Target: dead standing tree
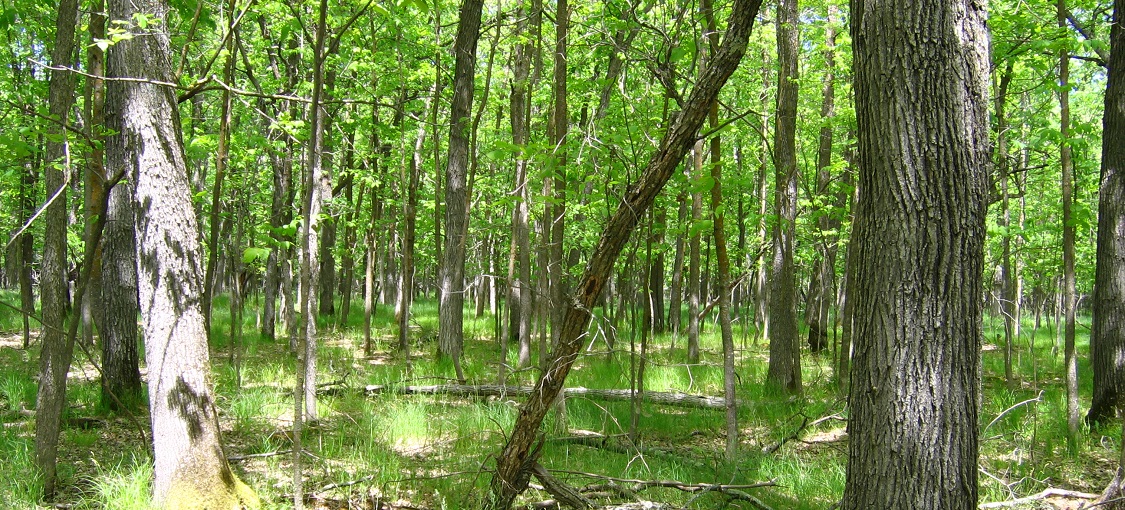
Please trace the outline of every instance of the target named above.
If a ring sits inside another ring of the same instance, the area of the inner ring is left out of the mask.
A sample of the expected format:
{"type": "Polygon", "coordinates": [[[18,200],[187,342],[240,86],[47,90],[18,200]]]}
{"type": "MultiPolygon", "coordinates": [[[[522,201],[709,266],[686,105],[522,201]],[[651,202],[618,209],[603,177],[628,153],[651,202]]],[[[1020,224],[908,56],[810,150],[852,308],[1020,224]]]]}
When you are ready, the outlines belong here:
{"type": "Polygon", "coordinates": [[[622,203],[609,221],[594,251],[557,327],[560,332],[557,345],[527,402],[522,405],[511,435],[497,459],[497,470],[491,482],[494,508],[509,509],[516,496],[525,490],[537,461],[539,449],[532,450],[543,419],[562,389],[566,378],[582,345],[582,341],[590,316],[590,312],[631,233],[678,166],[684,155],[697,139],[699,130],[719,92],[740,62],[762,0],[735,0],[729,25],[724,41],[666,133],[657,152],[653,155],[639,181],[626,195],[622,203]]]}

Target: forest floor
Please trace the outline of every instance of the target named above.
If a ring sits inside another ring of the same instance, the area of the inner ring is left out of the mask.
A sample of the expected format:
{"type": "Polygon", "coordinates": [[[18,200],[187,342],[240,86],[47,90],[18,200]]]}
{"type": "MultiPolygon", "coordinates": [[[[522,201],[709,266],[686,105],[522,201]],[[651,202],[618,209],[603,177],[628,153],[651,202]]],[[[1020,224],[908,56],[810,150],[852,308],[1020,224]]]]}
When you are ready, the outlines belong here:
{"type": "MultiPolygon", "coordinates": [[[[567,398],[565,411],[547,417],[542,463],[552,474],[606,508],[731,508],[828,509],[843,493],[847,453],[846,406],[835,390],[832,353],[802,353],[804,392],[799,398],[784,398],[762,388],[768,362],[768,346],[757,339],[756,330],[736,327],[740,439],[738,456],[732,463],[724,459],[724,411],[642,403],[634,420],[632,403],[584,397],[567,398]]],[[[364,357],[360,317],[351,317],[346,326],[323,325],[319,353],[318,423],[304,434],[307,502],[317,509],[477,509],[486,501],[490,472],[523,397],[466,397],[365,392],[366,387],[453,384],[453,364],[435,358],[436,315],[433,303],[422,302],[414,319],[412,357],[397,352],[391,316],[380,307],[373,355],[364,357]]],[[[1026,324],[1023,344],[1015,349],[1015,381],[1010,391],[1004,380],[1003,350],[994,342],[985,343],[981,419],[980,495],[983,508],[1078,508],[1111,479],[1119,452],[1120,427],[1083,432],[1076,442],[1067,441],[1062,356],[1056,353],[1053,327],[1026,324]]],[[[38,345],[25,350],[14,322],[0,318],[0,482],[0,508],[147,509],[151,467],[147,411],[142,408],[129,415],[100,409],[97,369],[80,349],[70,375],[68,417],[59,451],[60,494],[52,502],[41,502],[32,460],[38,345]]],[[[230,363],[229,320],[217,314],[213,328],[212,364],[226,451],[237,474],[259,492],[265,509],[292,508],[292,424],[295,363],[284,342],[259,340],[251,301],[238,365],[230,363]]],[[[685,339],[663,334],[649,342],[645,376],[645,391],[722,396],[721,348],[713,323],[702,337],[701,363],[686,364],[685,339]]],[[[629,389],[641,346],[639,339],[619,331],[615,351],[609,354],[603,333],[597,335],[568,380],[568,387],[629,389]]],[[[470,384],[496,384],[499,361],[491,316],[466,321],[465,371],[470,384]]],[[[520,504],[541,504],[552,498],[533,482],[520,504]]],[[[530,385],[537,371],[529,368],[509,376],[509,385],[530,385]]],[[[1089,403],[1089,370],[1083,362],[1080,373],[1083,402],[1089,403]]],[[[995,339],[997,322],[985,319],[986,338],[995,339]]],[[[1079,338],[1081,358],[1088,352],[1086,338],[1079,338]]],[[[507,361],[516,364],[514,348],[507,361]]]]}

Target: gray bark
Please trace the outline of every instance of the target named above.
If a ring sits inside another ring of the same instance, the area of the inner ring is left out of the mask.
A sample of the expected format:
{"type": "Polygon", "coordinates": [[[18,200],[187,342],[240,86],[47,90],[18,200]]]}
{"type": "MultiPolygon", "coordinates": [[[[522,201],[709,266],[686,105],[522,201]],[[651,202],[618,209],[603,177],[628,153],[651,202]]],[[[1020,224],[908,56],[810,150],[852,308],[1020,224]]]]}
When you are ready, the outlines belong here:
{"type": "Polygon", "coordinates": [[[963,510],[977,507],[983,247],[990,154],[988,104],[989,42],[984,4],[976,0],[897,0],[877,3],[854,0],[851,5],[858,130],[859,187],[862,191],[853,236],[857,259],[854,296],[854,353],[850,388],[849,455],[842,509],[898,508],[963,510]]]}
{"type": "Polygon", "coordinates": [[[769,326],[770,355],[767,376],[768,383],[790,394],[799,394],[802,389],[796,303],[796,281],[794,260],[797,210],[796,118],[799,87],[797,66],[798,52],[798,15],[797,0],[778,0],[777,16],[778,74],[776,125],[774,136],[775,206],[776,221],[772,227],[773,256],[770,277],[769,326]]]}
{"type": "Polygon", "coordinates": [[[465,0],[462,4],[455,43],[454,97],[452,103],[445,190],[446,214],[445,258],[441,266],[439,318],[439,352],[451,357],[459,380],[465,380],[461,366],[461,354],[463,346],[464,280],[468,208],[467,185],[467,172],[469,161],[469,135],[474,88],[476,52],[483,0],[465,0]]]}
{"type": "MultiPolygon", "coordinates": [[[[43,170],[47,200],[51,201],[46,210],[40,288],[43,324],[42,345],[39,368],[39,382],[36,405],[35,459],[43,477],[45,497],[52,498],[55,491],[57,450],[63,411],[65,407],[67,374],[71,363],[73,345],[65,335],[68,300],[67,224],[68,220],[66,191],[68,169],[66,154],[68,150],[64,126],[69,125],[69,112],[74,100],[74,81],[72,73],[54,70],[50,73],[49,96],[49,109],[51,117],[60,121],[61,125],[52,123],[46,146],[46,164],[43,170]]],[[[59,66],[70,66],[78,15],[77,0],[63,0],[59,5],[56,27],[55,46],[52,51],[52,64],[59,66]]]]}
{"type": "MultiPolygon", "coordinates": [[[[203,261],[196,218],[192,209],[174,90],[146,83],[111,81],[107,85],[107,115],[109,131],[116,133],[107,143],[108,164],[127,167],[134,191],[140,309],[146,346],[151,417],[155,453],[153,487],[155,505],[162,508],[233,508],[240,504],[257,505],[257,497],[231,473],[223,452],[211,381],[203,311],[200,302],[203,291],[203,261]]],[[[155,30],[114,45],[108,55],[109,77],[132,77],[172,82],[168,35],[155,30]]],[[[131,20],[134,13],[146,13],[163,19],[169,8],[162,0],[110,0],[108,8],[109,19],[131,20]]],[[[134,25],[133,32],[143,31],[134,25]]]]}

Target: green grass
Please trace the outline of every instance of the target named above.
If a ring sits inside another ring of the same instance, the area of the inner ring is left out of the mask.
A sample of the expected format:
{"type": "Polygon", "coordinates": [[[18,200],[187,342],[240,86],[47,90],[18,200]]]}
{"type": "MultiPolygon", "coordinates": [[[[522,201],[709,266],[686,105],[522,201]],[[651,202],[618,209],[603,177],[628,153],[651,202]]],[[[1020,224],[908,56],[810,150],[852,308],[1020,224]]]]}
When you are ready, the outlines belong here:
{"type": "MultiPolygon", "coordinates": [[[[437,384],[454,382],[452,362],[436,357],[436,303],[422,299],[411,322],[409,360],[398,351],[392,307],[376,308],[373,357],[362,357],[362,303],[357,300],[343,325],[328,316],[319,319],[319,383],[335,383],[318,399],[319,423],[302,436],[309,453],[305,473],[310,491],[331,484],[347,484],[317,495],[329,500],[404,501],[425,508],[480,509],[488,490],[489,471],[518,414],[519,398],[460,399],[442,396],[365,395],[360,387],[369,384],[437,384]]],[[[834,388],[833,356],[802,353],[804,395],[791,400],[763,388],[769,349],[752,328],[736,327],[740,446],[737,458],[731,463],[723,457],[724,419],[722,411],[641,405],[636,438],[617,451],[556,440],[578,429],[619,437],[630,432],[632,405],[581,398],[567,399],[565,419],[554,411],[547,417],[541,463],[575,487],[600,481],[573,471],[623,478],[678,480],[687,483],[750,483],[775,480],[778,486],[750,490],[773,508],[824,509],[840,499],[844,488],[847,442],[843,432],[847,410],[834,388]],[[801,431],[797,440],[787,440],[806,422],[836,415],[801,431]],[[784,445],[768,455],[761,449],[785,440],[784,445]]],[[[1009,390],[1004,380],[1003,349],[988,346],[982,355],[981,454],[980,501],[998,501],[1055,486],[1097,492],[1118,453],[1119,427],[1083,434],[1076,443],[1067,440],[1062,354],[1055,354],[1053,322],[1036,329],[1028,320],[1017,350],[1017,384],[1009,390]]],[[[213,319],[212,366],[228,455],[263,455],[234,462],[234,471],[258,491],[268,509],[290,509],[291,454],[272,455],[289,450],[295,363],[282,330],[271,343],[258,335],[254,298],[247,299],[238,373],[228,362],[230,321],[226,296],[217,297],[213,319]]],[[[64,430],[61,450],[78,460],[60,469],[65,488],[60,500],[80,508],[147,509],[152,460],[127,419],[98,409],[98,379],[93,372],[70,382],[70,415],[104,417],[106,427],[64,430]]],[[[33,460],[33,428],[19,410],[34,408],[37,347],[27,350],[0,348],[0,456],[0,508],[35,508],[41,504],[33,460]]],[[[701,362],[686,364],[686,338],[660,334],[651,339],[645,374],[646,390],[722,395],[722,353],[716,326],[710,323],[701,338],[701,362]]],[[[577,360],[566,384],[594,388],[630,388],[632,370],[628,330],[622,327],[612,356],[599,336],[577,360]]],[[[493,316],[476,317],[466,309],[464,369],[470,383],[495,383],[500,359],[493,316]]],[[[665,488],[643,490],[641,498],[698,508],[721,508],[729,502],[719,493],[692,494],[665,488]]],[[[1090,397],[1087,332],[1079,328],[1080,390],[1086,403],[1090,397]]],[[[509,375],[510,384],[531,384],[537,375],[538,346],[533,344],[531,368],[509,375]]],[[[993,342],[1003,323],[985,318],[986,345],[993,342]]],[[[547,499],[547,494],[529,489],[525,501],[547,499]]],[[[504,357],[512,367],[517,361],[516,345],[504,357]]],[[[0,309],[0,329],[12,315],[0,309]]]]}

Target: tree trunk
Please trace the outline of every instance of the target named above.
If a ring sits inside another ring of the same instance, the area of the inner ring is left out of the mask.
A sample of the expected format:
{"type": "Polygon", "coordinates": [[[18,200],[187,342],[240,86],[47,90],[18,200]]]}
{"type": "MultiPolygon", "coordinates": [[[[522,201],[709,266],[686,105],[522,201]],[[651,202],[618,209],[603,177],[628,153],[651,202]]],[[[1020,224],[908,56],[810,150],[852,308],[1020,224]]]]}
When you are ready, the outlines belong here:
{"type": "Polygon", "coordinates": [[[1016,383],[1012,367],[1014,346],[1019,336],[1017,282],[1012,259],[1012,239],[1009,183],[1011,171],[1008,162],[1008,125],[1005,113],[1008,91],[1013,75],[1014,61],[1010,59],[999,79],[995,101],[996,137],[996,171],[1000,186],[1000,198],[1001,210],[998,222],[1001,232],[1001,245],[1000,276],[1002,292],[1000,306],[1005,326],[1004,365],[1006,386],[1011,390],[1015,388],[1016,383]]]}
{"type": "MultiPolygon", "coordinates": [[[[396,312],[398,327],[399,348],[404,358],[409,358],[410,347],[409,338],[409,321],[414,294],[415,255],[416,243],[416,215],[421,167],[423,155],[422,151],[426,133],[426,126],[420,122],[415,140],[414,149],[409,164],[400,174],[400,178],[406,187],[406,199],[403,204],[402,263],[399,290],[399,299],[396,312]]],[[[437,108],[437,84],[427,102],[425,108],[437,108]]]]}
{"type": "MultiPolygon", "coordinates": [[[[512,216],[512,254],[509,264],[509,332],[508,339],[516,342],[518,346],[518,368],[525,368],[530,365],[530,358],[533,310],[531,286],[529,207],[530,193],[527,176],[529,162],[522,150],[516,155],[514,191],[515,200],[512,216]]],[[[529,82],[532,54],[535,50],[534,44],[529,39],[517,46],[513,64],[513,80],[510,97],[510,120],[513,144],[522,149],[528,144],[530,136],[530,115],[529,82]]],[[[522,37],[527,30],[527,14],[522,6],[517,16],[516,33],[522,37]]],[[[505,347],[500,365],[505,366],[507,353],[505,347]]],[[[502,373],[501,382],[505,381],[502,373]]]]}
{"type": "MultiPolygon", "coordinates": [[[[191,203],[174,90],[145,83],[110,81],[107,85],[107,115],[109,132],[118,133],[106,143],[110,164],[127,167],[134,187],[139,291],[149,383],[149,397],[155,454],[153,488],[155,506],[168,509],[191,508],[233,509],[242,505],[257,507],[257,496],[231,473],[223,452],[211,381],[204,318],[200,300],[203,290],[202,250],[199,243],[197,222],[191,203]]],[[[172,81],[168,37],[160,29],[113,45],[108,58],[109,76],[172,81]]],[[[110,0],[108,19],[131,20],[136,12],[164,18],[169,7],[161,0],[110,0]]],[[[135,33],[144,29],[130,27],[135,33]]]]}
{"type": "Polygon", "coordinates": [[[853,234],[857,258],[854,314],[855,331],[848,431],[850,441],[843,509],[899,508],[964,510],[977,507],[982,273],[988,172],[990,161],[988,98],[989,42],[983,5],[975,0],[900,0],[878,3],[855,1],[851,4],[861,198],[853,234]]]}
{"type": "MultiPolygon", "coordinates": [[[[1063,312],[1065,316],[1065,325],[1064,352],[1066,371],[1067,399],[1067,416],[1069,439],[1076,442],[1079,431],[1078,374],[1075,341],[1076,307],[1075,256],[1075,244],[1076,228],[1073,222],[1074,178],[1074,170],[1070,143],[1069,66],[1070,55],[1066,48],[1061,48],[1059,58],[1059,70],[1060,136],[1062,141],[1060,151],[1062,207],[1063,277],[1063,312]]],[[[1067,10],[1065,0],[1058,0],[1057,5],[1058,24],[1061,29],[1067,29],[1066,14],[1067,10]]]]}
{"type": "MultiPolygon", "coordinates": [[[[110,409],[119,410],[119,404],[129,406],[139,401],[142,395],[141,376],[139,369],[137,316],[139,308],[137,293],[136,243],[134,225],[134,206],[132,200],[132,186],[131,182],[121,181],[110,192],[107,217],[102,237],[101,294],[98,306],[101,307],[102,323],[99,327],[102,349],[102,403],[110,409]]],[[[111,170],[110,175],[126,172],[126,168],[117,167],[111,170]]]]}
{"type": "Polygon", "coordinates": [[[441,267],[439,317],[439,352],[452,358],[458,380],[465,381],[461,363],[461,354],[463,346],[464,278],[467,227],[468,223],[467,171],[469,160],[469,132],[474,89],[476,48],[478,40],[483,0],[465,0],[462,5],[455,44],[454,96],[451,111],[445,195],[446,203],[446,221],[445,254],[441,267]]]}
{"type": "Polygon", "coordinates": [[[826,73],[822,84],[821,127],[819,131],[816,186],[814,194],[821,200],[813,202],[828,204],[817,212],[816,256],[813,265],[805,319],[809,327],[808,342],[811,352],[818,353],[828,346],[829,332],[834,328],[830,319],[830,309],[836,295],[836,261],[840,210],[835,210],[837,204],[830,200],[832,144],[834,139],[832,120],[835,115],[834,73],[835,69],[836,5],[829,5],[826,19],[824,50],[826,73]]]}
{"type": "Polygon", "coordinates": [[[773,226],[773,253],[770,280],[769,320],[770,324],[770,352],[767,382],[789,394],[799,394],[802,390],[800,356],[795,292],[797,287],[794,263],[797,208],[796,121],[797,99],[799,90],[797,65],[798,53],[798,11],[797,0],[779,0],[777,11],[778,74],[776,124],[774,140],[775,206],[776,221],[773,226]]]}
{"type": "Polygon", "coordinates": [[[711,104],[717,98],[719,91],[736,68],[743,55],[761,0],[736,0],[723,44],[699,79],[683,107],[670,125],[657,151],[651,158],[639,182],[626,193],[624,201],[609,220],[602,235],[589,260],[579,286],[569,302],[560,328],[559,341],[546,368],[537,381],[533,395],[520,409],[510,437],[497,459],[497,470],[491,482],[494,506],[504,510],[510,508],[516,496],[526,489],[530,476],[529,468],[534,465],[539,450],[531,451],[543,419],[565,384],[565,380],[582,346],[590,314],[630,234],[670,177],[695,139],[711,104]]]}
{"type": "MultiPolygon", "coordinates": [[[[69,124],[70,109],[74,102],[74,75],[68,71],[50,71],[49,98],[50,116],[61,124],[50,124],[45,157],[44,182],[49,204],[46,210],[40,285],[43,327],[36,409],[35,459],[43,477],[45,497],[52,498],[55,491],[57,450],[63,412],[65,408],[67,375],[71,362],[73,346],[65,335],[68,303],[67,223],[68,219],[66,188],[68,184],[69,160],[66,128],[69,124]]],[[[52,65],[70,67],[78,16],[77,0],[63,0],[59,5],[56,27],[55,45],[51,52],[52,65]]]]}
{"type": "MultiPolygon", "coordinates": [[[[699,362],[699,347],[700,319],[699,314],[701,298],[700,254],[701,234],[698,226],[702,218],[702,200],[701,193],[693,190],[691,194],[691,216],[689,246],[687,286],[688,302],[687,346],[688,358],[688,363],[695,364],[699,362]]],[[[703,146],[703,140],[698,140],[693,147],[692,151],[693,161],[690,182],[696,182],[702,178],[703,146]]]]}
{"type": "Polygon", "coordinates": [[[681,333],[682,323],[682,306],[684,273],[685,230],[688,214],[687,194],[681,191],[677,198],[677,232],[670,289],[668,318],[673,336],[672,346],[674,346],[674,339],[681,333]]]}
{"type": "MultiPolygon", "coordinates": [[[[1086,419],[1091,426],[1111,422],[1116,412],[1125,405],[1125,368],[1117,361],[1125,358],[1125,29],[1121,26],[1125,17],[1125,9],[1120,1],[1115,3],[1114,22],[1111,29],[1111,45],[1108,82],[1104,103],[1101,181],[1099,203],[1096,270],[1093,300],[1093,316],[1091,330],[1090,355],[1093,372],[1093,397],[1091,407],[1086,419]]],[[[1125,461],[1120,469],[1125,470],[1125,461]]]]}
{"type": "MultiPolygon", "coordinates": [[[[220,225],[224,223],[222,217],[223,187],[229,163],[232,97],[231,91],[224,88],[221,94],[221,108],[216,159],[215,174],[208,225],[209,233],[207,248],[207,261],[203,302],[203,308],[206,326],[206,335],[210,338],[211,317],[213,310],[212,301],[223,275],[217,273],[217,263],[219,256],[220,225]]],[[[235,61],[234,41],[235,37],[227,37],[224,50],[225,60],[223,78],[226,83],[233,83],[233,77],[235,61]]],[[[229,14],[226,30],[231,32],[235,29],[233,12],[235,4],[234,0],[227,0],[225,7],[229,14]]]]}

